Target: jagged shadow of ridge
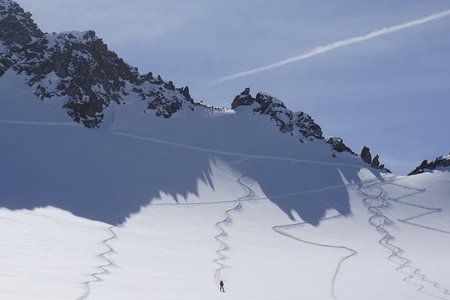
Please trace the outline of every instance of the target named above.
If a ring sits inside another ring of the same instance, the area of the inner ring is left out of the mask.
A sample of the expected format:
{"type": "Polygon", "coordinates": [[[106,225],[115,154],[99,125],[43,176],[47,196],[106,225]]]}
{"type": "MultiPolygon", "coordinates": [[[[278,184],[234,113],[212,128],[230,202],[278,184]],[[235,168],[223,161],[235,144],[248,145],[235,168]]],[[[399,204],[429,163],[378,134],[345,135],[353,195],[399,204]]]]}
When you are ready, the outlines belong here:
{"type": "Polygon", "coordinates": [[[348,191],[344,185],[344,178],[350,182],[359,182],[358,168],[330,166],[265,159],[247,159],[235,165],[236,155],[214,155],[210,153],[123,136],[113,136],[105,131],[88,129],[81,127],[60,127],[1,125],[0,129],[1,143],[0,172],[0,207],[11,209],[32,209],[38,207],[52,206],[67,210],[79,216],[112,224],[119,224],[127,217],[160,196],[161,192],[167,193],[175,199],[186,197],[189,193],[198,195],[198,181],[201,180],[214,189],[211,177],[211,161],[218,159],[228,163],[240,173],[254,180],[259,184],[265,195],[293,220],[295,212],[305,221],[313,225],[319,225],[327,210],[334,209],[344,216],[351,214],[348,191]],[[341,186],[329,189],[322,189],[334,186],[341,186]]]}
{"type": "Polygon", "coordinates": [[[107,133],[82,127],[16,126],[1,125],[0,130],[1,141],[0,174],[0,206],[13,210],[52,206],[67,210],[78,216],[114,224],[121,223],[125,217],[137,211],[163,192],[170,194],[173,198],[185,197],[188,193],[197,194],[198,181],[202,180],[213,188],[211,179],[210,156],[198,151],[182,151],[178,148],[140,140],[117,136],[112,137],[107,133]]]}
{"type": "MultiPolygon", "coordinates": [[[[359,168],[352,167],[315,165],[307,163],[296,163],[280,161],[254,159],[245,161],[234,167],[244,174],[257,182],[267,197],[283,211],[291,220],[295,220],[294,212],[298,214],[304,221],[314,226],[318,226],[322,218],[324,218],[327,211],[333,209],[343,216],[348,216],[352,214],[349,198],[349,194],[345,185],[343,177],[350,183],[357,183],[362,182],[358,175],[359,168]]],[[[382,179],[379,173],[374,172],[372,173],[380,179],[382,179]]]]}

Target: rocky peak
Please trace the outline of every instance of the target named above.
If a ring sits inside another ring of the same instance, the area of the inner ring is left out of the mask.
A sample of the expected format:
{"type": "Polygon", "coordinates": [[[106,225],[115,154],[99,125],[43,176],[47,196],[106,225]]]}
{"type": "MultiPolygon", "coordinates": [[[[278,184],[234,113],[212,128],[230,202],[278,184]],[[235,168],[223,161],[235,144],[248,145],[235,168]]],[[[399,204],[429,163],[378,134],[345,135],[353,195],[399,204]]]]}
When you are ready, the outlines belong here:
{"type": "Polygon", "coordinates": [[[125,102],[124,98],[132,93],[137,94],[141,100],[148,102],[147,109],[154,111],[155,115],[167,118],[185,108],[192,110],[196,107],[206,107],[190,98],[188,87],[177,89],[172,81],[165,82],[159,75],[155,78],[152,73],[140,75],[137,69],[128,65],[114,52],[109,50],[107,46],[93,31],[81,32],[68,32],[48,34],[42,33],[31,18],[31,14],[24,12],[22,8],[14,2],[9,0],[0,0],[0,42],[6,45],[4,53],[0,53],[0,78],[8,68],[18,73],[27,74],[27,84],[35,90],[35,94],[43,100],[47,100],[56,97],[63,97],[67,99],[64,107],[74,121],[83,123],[86,127],[97,127],[101,126],[105,110],[113,103],[121,104],[125,102]]]}
{"type": "Polygon", "coordinates": [[[240,106],[247,106],[253,104],[253,103],[255,100],[250,94],[250,88],[246,88],[241,94],[236,96],[232,102],[231,107],[233,109],[235,109],[240,106]]]}
{"type": "Polygon", "coordinates": [[[29,12],[25,12],[18,4],[10,0],[0,0],[0,40],[7,46],[21,47],[31,42],[35,39],[44,37],[42,32],[33,21],[29,12]]]}
{"type": "Polygon", "coordinates": [[[289,133],[292,135],[300,135],[305,138],[314,138],[323,139],[321,128],[314,121],[309,115],[302,112],[292,112],[291,110],[287,109],[283,102],[276,98],[266,93],[259,92],[254,99],[251,95],[248,87],[241,94],[235,97],[231,106],[233,110],[243,106],[250,106],[253,112],[269,116],[278,126],[281,132],[285,133],[289,133]]]}
{"type": "Polygon", "coordinates": [[[411,172],[407,175],[415,175],[420,174],[427,171],[431,171],[431,170],[448,168],[449,169],[446,169],[450,171],[450,152],[449,154],[445,156],[441,156],[437,157],[434,161],[430,162],[426,160],[422,161],[422,163],[411,172]]]}

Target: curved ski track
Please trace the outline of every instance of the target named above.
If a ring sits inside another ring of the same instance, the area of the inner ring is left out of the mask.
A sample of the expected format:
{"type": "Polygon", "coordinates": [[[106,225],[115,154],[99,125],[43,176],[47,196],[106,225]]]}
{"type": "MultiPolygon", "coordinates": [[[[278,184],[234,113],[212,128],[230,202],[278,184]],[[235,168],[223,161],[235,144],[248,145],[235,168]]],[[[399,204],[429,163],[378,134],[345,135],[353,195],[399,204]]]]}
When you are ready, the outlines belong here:
{"type": "Polygon", "coordinates": [[[98,255],[101,258],[107,262],[102,265],[96,266],[100,271],[90,274],[94,279],[87,281],[83,283],[85,287],[85,291],[83,295],[77,298],[77,300],[81,300],[86,299],[90,296],[91,292],[90,291],[90,284],[94,282],[100,282],[104,280],[99,276],[110,273],[109,272],[106,267],[115,266],[115,264],[105,256],[111,253],[113,253],[116,251],[107,243],[112,240],[117,239],[117,236],[113,230],[115,226],[111,226],[107,229],[112,235],[108,238],[100,242],[105,245],[108,249],[108,250],[98,255]]]}
{"type": "MultiPolygon", "coordinates": [[[[342,265],[346,260],[358,254],[356,250],[345,246],[339,245],[334,245],[318,243],[305,240],[301,239],[286,232],[281,229],[286,228],[298,226],[307,224],[307,222],[300,222],[296,223],[284,225],[278,225],[271,227],[274,231],[284,236],[295,240],[304,243],[308,244],[327,248],[342,249],[350,252],[350,254],[340,259],[337,265],[335,272],[334,272],[330,288],[332,299],[337,299],[335,292],[335,284],[342,265]]],[[[321,219],[320,221],[324,221],[337,218],[342,217],[342,215],[337,215],[321,219]]]]}
{"type": "MultiPolygon", "coordinates": [[[[364,197],[363,202],[364,204],[372,215],[369,219],[369,222],[383,237],[377,242],[383,247],[391,252],[388,259],[399,266],[395,270],[406,275],[403,281],[418,287],[416,290],[421,293],[439,299],[448,300],[448,298],[444,298],[436,295],[430,294],[424,291],[425,285],[420,283],[414,283],[409,280],[415,278],[424,283],[431,284],[433,287],[447,295],[450,295],[448,289],[442,288],[437,282],[429,280],[426,276],[421,273],[421,269],[412,265],[412,261],[401,255],[406,252],[399,247],[390,242],[396,238],[385,228],[385,225],[393,224],[394,222],[384,215],[381,210],[389,205],[385,197],[386,193],[380,184],[393,184],[389,181],[384,183],[375,183],[367,186],[359,185],[358,192],[364,197]],[[363,191],[363,189],[367,189],[374,187],[380,189],[377,195],[372,195],[363,191]]],[[[398,198],[398,199],[408,197],[418,193],[417,192],[404,196],[398,198]]],[[[424,213],[419,215],[405,220],[408,220],[425,215],[424,213]]],[[[402,204],[408,205],[409,204],[394,200],[392,200],[402,204]]],[[[434,208],[432,212],[428,212],[425,214],[435,213],[434,208]]],[[[423,208],[427,210],[432,208],[423,208]]],[[[422,189],[420,192],[425,192],[422,189]]]]}
{"type": "Polygon", "coordinates": [[[215,226],[219,232],[214,238],[216,240],[220,247],[217,251],[216,249],[217,258],[213,261],[220,266],[216,269],[215,276],[216,283],[219,283],[221,271],[226,267],[222,262],[227,258],[223,253],[229,250],[229,246],[221,239],[225,237],[229,234],[225,230],[221,225],[233,222],[230,216],[230,212],[241,210],[242,206],[241,201],[244,199],[250,199],[254,195],[254,191],[249,187],[242,182],[242,179],[246,176],[241,176],[237,181],[246,191],[245,195],[235,200],[236,204],[233,208],[226,210],[224,214],[224,219],[215,223],[215,226]]]}

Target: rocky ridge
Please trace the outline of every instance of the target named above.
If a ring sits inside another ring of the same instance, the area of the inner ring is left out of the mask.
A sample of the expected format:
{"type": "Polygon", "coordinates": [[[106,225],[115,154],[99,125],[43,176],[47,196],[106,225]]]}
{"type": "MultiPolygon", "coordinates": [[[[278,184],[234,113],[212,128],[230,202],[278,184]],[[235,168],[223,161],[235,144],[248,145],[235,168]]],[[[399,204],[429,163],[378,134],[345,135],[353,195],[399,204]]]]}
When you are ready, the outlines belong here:
{"type": "Polygon", "coordinates": [[[141,75],[136,68],[131,67],[127,64],[113,52],[109,50],[106,44],[92,31],[83,32],[43,33],[33,21],[30,13],[26,12],[16,3],[10,0],[0,0],[0,41],[3,45],[4,51],[0,53],[0,76],[10,69],[17,73],[27,75],[27,84],[34,89],[36,95],[42,100],[46,100],[56,97],[67,97],[67,101],[64,106],[74,121],[83,123],[86,127],[97,127],[101,126],[105,110],[112,103],[123,104],[127,96],[131,93],[137,94],[141,100],[148,102],[147,108],[154,111],[157,116],[168,118],[177,112],[184,109],[192,110],[196,107],[208,108],[206,106],[193,100],[189,94],[189,88],[176,88],[171,81],[164,81],[159,75],[154,77],[152,73],[141,75]]]}
{"type": "MultiPolygon", "coordinates": [[[[240,107],[247,106],[251,107],[252,111],[259,114],[269,116],[276,124],[282,133],[289,133],[292,135],[300,135],[305,138],[312,139],[312,138],[323,139],[322,131],[319,125],[315,123],[311,116],[303,112],[293,112],[287,108],[280,100],[266,93],[259,92],[254,99],[251,95],[248,87],[241,94],[236,96],[232,102],[231,108],[236,110],[240,107]]],[[[304,142],[301,137],[301,142],[304,142]]]]}
{"type": "Polygon", "coordinates": [[[422,163],[412,171],[407,175],[415,175],[423,173],[427,171],[431,171],[437,169],[444,168],[448,168],[449,172],[450,170],[450,152],[448,155],[442,156],[437,157],[434,161],[429,162],[426,160],[422,161],[422,163]]]}
{"type": "MultiPolygon", "coordinates": [[[[176,88],[172,81],[164,81],[159,74],[155,76],[151,73],[141,75],[136,68],[126,63],[115,53],[92,31],[81,32],[45,33],[35,24],[29,12],[25,12],[17,3],[11,0],[0,0],[0,78],[8,71],[25,75],[26,83],[42,101],[51,101],[52,97],[66,99],[63,106],[73,120],[89,128],[101,127],[105,112],[111,104],[124,105],[132,93],[146,103],[146,112],[151,110],[156,117],[169,118],[181,111],[210,110],[221,110],[194,100],[190,95],[188,87],[176,88]]],[[[282,133],[298,136],[300,142],[317,139],[324,140],[321,127],[315,123],[311,116],[303,112],[292,112],[278,99],[266,93],[260,92],[253,98],[248,87],[232,101],[231,108],[238,111],[243,107],[249,107],[252,113],[270,117],[282,133]]],[[[346,146],[341,138],[329,137],[324,141],[330,145],[333,157],[338,152],[347,152],[356,155],[350,148],[346,146]]],[[[361,153],[362,159],[375,168],[387,171],[378,161],[378,156],[368,162],[365,153],[361,153]]]]}

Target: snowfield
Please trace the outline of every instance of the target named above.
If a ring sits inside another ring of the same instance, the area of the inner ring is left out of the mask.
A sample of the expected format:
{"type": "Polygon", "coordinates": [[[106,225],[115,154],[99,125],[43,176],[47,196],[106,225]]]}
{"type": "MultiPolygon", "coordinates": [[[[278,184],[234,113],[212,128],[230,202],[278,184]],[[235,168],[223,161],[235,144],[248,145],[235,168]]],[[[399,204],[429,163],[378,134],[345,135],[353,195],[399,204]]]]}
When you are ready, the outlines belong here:
{"type": "Polygon", "coordinates": [[[408,177],[380,173],[349,153],[336,153],[335,159],[329,146],[322,140],[310,140],[300,143],[297,137],[281,133],[268,116],[255,115],[244,107],[233,111],[184,111],[169,121],[145,114],[143,104],[131,97],[126,105],[111,108],[103,129],[88,129],[73,123],[54,102],[40,102],[23,84],[21,76],[6,73],[0,82],[0,90],[6,91],[0,102],[0,299],[171,299],[229,299],[238,300],[341,299],[345,300],[376,299],[450,299],[450,183],[450,172],[436,171],[408,177]],[[218,283],[222,279],[225,283],[225,293],[219,292],[218,283]]]}

